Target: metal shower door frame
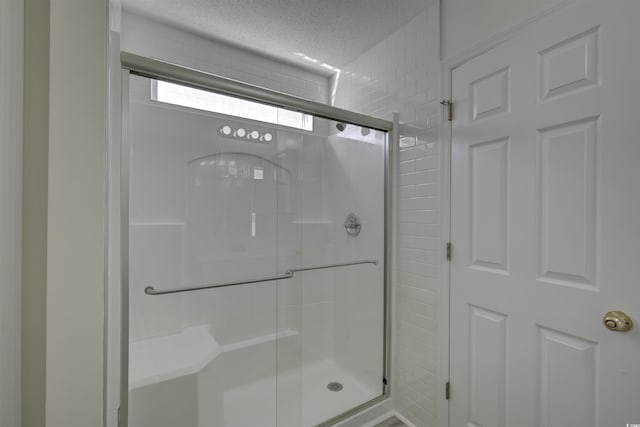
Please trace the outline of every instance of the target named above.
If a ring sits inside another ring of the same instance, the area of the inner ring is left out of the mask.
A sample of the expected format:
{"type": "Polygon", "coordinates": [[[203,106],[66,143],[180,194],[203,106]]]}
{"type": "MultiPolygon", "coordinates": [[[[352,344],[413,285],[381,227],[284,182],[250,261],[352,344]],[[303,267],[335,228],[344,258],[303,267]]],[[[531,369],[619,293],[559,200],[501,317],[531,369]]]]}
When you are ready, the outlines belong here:
{"type": "Polygon", "coordinates": [[[391,300],[393,231],[393,218],[395,174],[395,155],[399,137],[398,113],[394,114],[393,121],[389,121],[315,102],[283,93],[171,63],[141,56],[122,51],[120,55],[122,74],[121,100],[122,104],[122,125],[120,169],[121,271],[121,296],[120,307],[121,319],[120,342],[120,405],[118,411],[118,423],[120,427],[128,427],[129,375],[129,177],[129,146],[128,136],[129,110],[129,79],[132,74],[148,78],[161,80],[288,109],[326,119],[344,122],[386,132],[384,170],[384,301],[383,350],[383,393],[372,399],[322,423],[317,427],[328,427],[353,416],[390,398],[391,394],[391,323],[392,319],[391,300]]]}

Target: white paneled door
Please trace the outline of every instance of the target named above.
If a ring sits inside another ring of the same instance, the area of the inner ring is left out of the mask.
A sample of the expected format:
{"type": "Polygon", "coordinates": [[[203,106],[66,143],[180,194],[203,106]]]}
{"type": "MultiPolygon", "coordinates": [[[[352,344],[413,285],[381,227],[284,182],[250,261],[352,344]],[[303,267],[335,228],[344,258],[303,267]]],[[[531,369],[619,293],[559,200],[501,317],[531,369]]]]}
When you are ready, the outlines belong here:
{"type": "Polygon", "coordinates": [[[453,71],[452,179],[451,234],[453,250],[451,268],[451,427],[619,427],[640,424],[640,47],[640,2],[636,0],[582,0],[562,9],[453,71]],[[612,310],[624,311],[637,323],[628,333],[608,330],[603,324],[603,315],[612,310]]]}

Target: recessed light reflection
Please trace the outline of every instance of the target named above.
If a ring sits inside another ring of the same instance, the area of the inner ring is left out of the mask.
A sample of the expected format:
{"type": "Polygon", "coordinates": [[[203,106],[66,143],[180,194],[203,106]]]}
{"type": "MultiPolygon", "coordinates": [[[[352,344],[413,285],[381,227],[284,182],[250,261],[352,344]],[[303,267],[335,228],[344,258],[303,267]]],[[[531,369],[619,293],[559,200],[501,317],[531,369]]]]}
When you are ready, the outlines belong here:
{"type": "Polygon", "coordinates": [[[229,125],[225,125],[220,127],[218,131],[219,134],[225,137],[240,139],[246,141],[269,143],[274,140],[274,135],[270,132],[266,132],[262,133],[260,130],[254,129],[246,129],[242,127],[236,128],[235,129],[229,125]]]}

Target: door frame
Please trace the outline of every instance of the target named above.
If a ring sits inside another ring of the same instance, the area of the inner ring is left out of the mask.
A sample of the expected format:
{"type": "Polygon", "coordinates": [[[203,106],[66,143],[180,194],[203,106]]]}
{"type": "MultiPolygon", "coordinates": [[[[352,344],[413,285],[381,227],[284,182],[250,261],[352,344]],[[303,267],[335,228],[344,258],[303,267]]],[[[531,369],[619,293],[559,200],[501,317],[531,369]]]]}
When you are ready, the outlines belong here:
{"type": "MultiPolygon", "coordinates": [[[[438,384],[442,386],[442,392],[437,395],[444,397],[445,384],[449,383],[450,373],[450,296],[451,290],[450,263],[446,255],[446,248],[451,239],[451,177],[452,172],[451,163],[452,135],[453,121],[449,120],[447,110],[450,106],[443,104],[440,134],[441,156],[440,164],[441,176],[440,192],[441,220],[441,245],[443,249],[441,257],[442,269],[440,280],[441,293],[439,302],[441,309],[437,320],[443,327],[438,330],[438,384]]],[[[441,62],[441,92],[443,103],[452,100],[452,79],[454,71],[468,62],[510,40],[544,19],[579,2],[581,0],[564,0],[563,2],[540,13],[507,30],[478,43],[468,49],[441,62]]],[[[437,403],[438,427],[449,427],[450,411],[449,400],[439,397],[437,403]]],[[[455,385],[450,385],[450,397],[455,395],[455,385]]],[[[452,248],[452,256],[455,255],[455,248],[452,248]]]]}

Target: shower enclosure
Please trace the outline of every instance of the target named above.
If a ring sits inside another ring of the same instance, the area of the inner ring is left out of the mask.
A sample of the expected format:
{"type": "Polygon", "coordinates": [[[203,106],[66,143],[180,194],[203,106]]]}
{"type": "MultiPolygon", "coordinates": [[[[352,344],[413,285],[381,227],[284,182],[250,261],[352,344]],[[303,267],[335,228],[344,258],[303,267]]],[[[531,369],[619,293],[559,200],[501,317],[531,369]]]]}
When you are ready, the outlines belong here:
{"type": "Polygon", "coordinates": [[[388,396],[389,340],[389,146],[391,123],[313,103],[154,60],[123,54],[125,72],[123,170],[123,243],[123,366],[122,407],[128,427],[303,427],[331,425],[388,396]]]}

